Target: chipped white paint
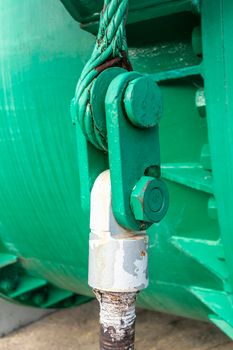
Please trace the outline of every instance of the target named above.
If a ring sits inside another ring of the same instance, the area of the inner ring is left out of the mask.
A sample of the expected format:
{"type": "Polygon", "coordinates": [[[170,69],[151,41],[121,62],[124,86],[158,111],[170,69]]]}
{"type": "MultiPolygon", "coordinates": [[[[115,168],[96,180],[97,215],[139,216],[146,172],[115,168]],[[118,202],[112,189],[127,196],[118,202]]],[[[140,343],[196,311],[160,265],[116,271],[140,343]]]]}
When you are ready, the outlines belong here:
{"type": "Polygon", "coordinates": [[[112,290],[117,291],[124,289],[124,291],[138,291],[147,287],[148,283],[147,260],[148,260],[147,249],[147,241],[145,241],[146,237],[142,236],[139,241],[135,240],[126,243],[133,243],[131,244],[126,245],[124,239],[120,239],[119,246],[115,253],[115,260],[113,272],[113,283],[112,290]],[[130,263],[126,264],[123,263],[127,257],[127,256],[133,252],[137,252],[138,258],[134,256],[133,262],[130,258],[130,263]]]}
{"type": "Polygon", "coordinates": [[[147,272],[148,262],[148,256],[147,252],[148,246],[148,239],[145,232],[133,232],[125,229],[118,224],[115,219],[112,211],[111,200],[111,190],[110,175],[109,171],[104,171],[97,179],[94,185],[91,196],[91,218],[90,223],[91,231],[89,243],[89,284],[92,288],[106,291],[119,292],[136,292],[147,287],[148,283],[148,276],[147,272]]]}

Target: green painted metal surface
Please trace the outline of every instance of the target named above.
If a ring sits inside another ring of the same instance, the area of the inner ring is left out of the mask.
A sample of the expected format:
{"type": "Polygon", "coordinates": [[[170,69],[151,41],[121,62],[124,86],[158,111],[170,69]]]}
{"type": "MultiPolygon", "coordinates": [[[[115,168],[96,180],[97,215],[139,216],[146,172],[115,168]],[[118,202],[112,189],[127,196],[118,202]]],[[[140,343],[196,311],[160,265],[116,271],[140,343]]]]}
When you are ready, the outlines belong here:
{"type": "MultiPolygon", "coordinates": [[[[203,1],[200,15],[193,1],[135,1],[132,6],[127,32],[130,49],[129,54],[135,70],[143,74],[148,74],[161,87],[164,109],[160,125],[160,139],[162,174],[169,188],[170,204],[167,216],[160,224],[154,225],[148,231],[150,237],[149,258],[150,285],[139,297],[138,304],[146,308],[211,321],[233,338],[232,278],[233,274],[232,247],[233,214],[231,209],[232,197],[232,90],[232,28],[233,8],[230,0],[203,1]],[[202,46],[198,39],[200,31],[193,30],[201,25],[202,46]],[[140,10],[133,12],[137,6],[140,10]]],[[[76,144],[76,131],[70,120],[70,102],[83,66],[90,56],[94,42],[94,37],[80,30],[78,24],[58,0],[42,2],[38,0],[28,1],[0,0],[0,9],[0,218],[0,292],[3,297],[23,303],[47,307],[65,307],[86,301],[93,295],[87,285],[87,266],[89,223],[89,211],[88,194],[93,182],[100,171],[106,168],[106,156],[88,143],[88,153],[83,146],[87,141],[83,138],[76,144]],[[82,148],[86,161],[81,164],[76,147],[82,148]],[[82,175],[88,180],[87,189],[80,188],[82,175]],[[86,205],[81,206],[84,198],[86,205]]],[[[67,2],[66,6],[80,11],[77,16],[89,31],[95,31],[90,21],[101,6],[101,2],[67,2]]]]}
{"type": "MultiPolygon", "coordinates": [[[[179,13],[185,11],[198,11],[199,7],[199,0],[130,0],[129,2],[130,6],[128,23],[133,23],[150,19],[154,18],[175,13],[179,13]]],[[[99,14],[103,7],[104,0],[93,0],[89,1],[75,0],[61,0],[62,2],[75,19],[81,23],[82,27],[91,32],[97,32],[98,24],[99,14]]]]}

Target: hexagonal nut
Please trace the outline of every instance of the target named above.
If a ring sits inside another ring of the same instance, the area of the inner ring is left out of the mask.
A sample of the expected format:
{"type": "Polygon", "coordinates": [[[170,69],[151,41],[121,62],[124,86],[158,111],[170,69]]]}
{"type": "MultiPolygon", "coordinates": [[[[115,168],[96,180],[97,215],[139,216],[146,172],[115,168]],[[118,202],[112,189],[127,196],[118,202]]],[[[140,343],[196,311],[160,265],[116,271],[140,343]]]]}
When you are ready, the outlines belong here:
{"type": "Polygon", "coordinates": [[[168,192],[167,188],[165,184],[162,180],[147,176],[143,176],[138,182],[132,191],[130,200],[131,208],[134,214],[136,220],[151,223],[155,223],[161,221],[165,215],[167,211],[168,207],[168,192]]]}

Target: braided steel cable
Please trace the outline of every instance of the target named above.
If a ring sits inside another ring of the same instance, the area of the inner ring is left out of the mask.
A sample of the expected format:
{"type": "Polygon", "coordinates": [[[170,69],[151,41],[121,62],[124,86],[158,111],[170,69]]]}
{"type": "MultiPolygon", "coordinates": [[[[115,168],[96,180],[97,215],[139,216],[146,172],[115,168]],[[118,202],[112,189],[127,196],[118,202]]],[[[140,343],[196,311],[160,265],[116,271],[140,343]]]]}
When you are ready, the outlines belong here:
{"type": "Polygon", "coordinates": [[[94,81],[101,72],[110,67],[121,67],[131,71],[132,69],[128,56],[128,51],[125,28],[128,6],[128,0],[105,0],[103,9],[101,13],[98,33],[95,46],[91,57],[85,66],[82,72],[76,88],[75,96],[72,102],[74,107],[75,112],[73,118],[74,123],[79,122],[82,130],[88,141],[92,143],[97,148],[106,151],[106,142],[105,137],[97,127],[94,122],[90,99],[92,88],[94,81]]]}

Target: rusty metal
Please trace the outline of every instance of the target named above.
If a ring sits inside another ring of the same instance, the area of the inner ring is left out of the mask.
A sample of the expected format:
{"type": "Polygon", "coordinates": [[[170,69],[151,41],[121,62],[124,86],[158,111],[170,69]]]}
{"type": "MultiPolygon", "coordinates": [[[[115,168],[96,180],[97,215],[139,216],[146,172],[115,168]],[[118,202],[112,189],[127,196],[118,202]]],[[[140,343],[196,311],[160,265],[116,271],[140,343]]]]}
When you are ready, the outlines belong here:
{"type": "Polygon", "coordinates": [[[136,316],[135,309],[135,305],[137,293],[126,293],[106,292],[97,290],[93,290],[99,302],[100,306],[100,350],[134,350],[135,330],[135,322],[136,316]]]}

